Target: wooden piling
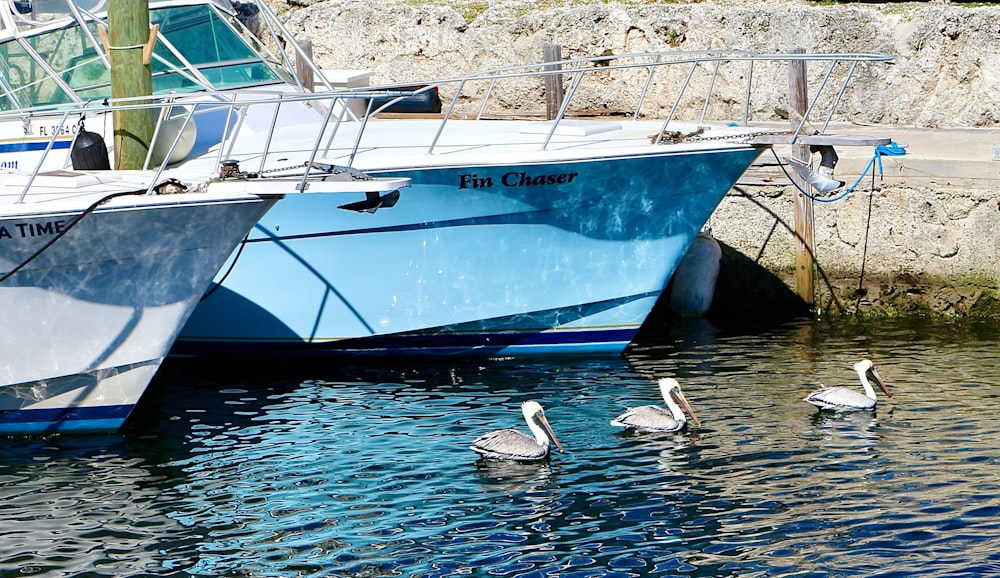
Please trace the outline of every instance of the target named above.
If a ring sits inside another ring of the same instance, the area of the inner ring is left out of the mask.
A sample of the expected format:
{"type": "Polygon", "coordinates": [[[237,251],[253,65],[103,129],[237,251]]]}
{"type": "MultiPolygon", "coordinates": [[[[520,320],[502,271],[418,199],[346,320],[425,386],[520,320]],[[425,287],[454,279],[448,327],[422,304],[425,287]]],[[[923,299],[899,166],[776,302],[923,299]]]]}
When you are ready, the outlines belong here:
{"type": "MultiPolygon", "coordinates": [[[[556,74],[544,76],[545,82],[546,118],[550,120],[555,118],[562,105],[564,93],[562,79],[562,75],[556,74]]],[[[559,62],[562,60],[561,51],[561,45],[551,44],[547,44],[543,46],[543,59],[544,63],[559,62]]],[[[554,64],[545,66],[546,70],[560,70],[562,65],[554,64]]]]}
{"type": "MultiPolygon", "coordinates": [[[[800,191],[809,191],[811,185],[803,178],[793,171],[791,177],[798,188],[794,191],[794,224],[796,240],[796,269],[795,273],[796,291],[802,300],[811,306],[815,303],[814,290],[814,277],[815,265],[813,256],[814,228],[814,219],[812,199],[800,191]]],[[[808,103],[806,72],[806,64],[804,60],[792,60],[788,62],[789,80],[789,100],[790,110],[797,113],[799,119],[804,118],[808,103]]],[[[794,143],[791,147],[791,156],[807,165],[811,165],[811,154],[808,145],[794,143]]],[[[789,114],[793,130],[799,127],[794,114],[789,114]]],[[[800,47],[789,51],[793,54],[802,54],[806,51],[800,47]]]]}
{"type": "MultiPolygon", "coordinates": [[[[149,61],[144,62],[143,53],[151,52],[152,44],[148,0],[108,0],[108,49],[111,66],[111,93],[113,99],[152,96],[151,66],[149,61]]],[[[142,169],[153,137],[155,113],[152,109],[116,110],[114,116],[115,169],[124,170],[142,169]]]]}
{"type": "MultiPolygon", "coordinates": [[[[305,89],[309,91],[314,91],[315,81],[312,68],[308,64],[305,59],[300,54],[296,54],[296,58],[295,63],[296,73],[300,79],[305,89]]],[[[313,54],[313,44],[311,40],[306,39],[297,41],[304,54],[311,59],[313,54]]]]}

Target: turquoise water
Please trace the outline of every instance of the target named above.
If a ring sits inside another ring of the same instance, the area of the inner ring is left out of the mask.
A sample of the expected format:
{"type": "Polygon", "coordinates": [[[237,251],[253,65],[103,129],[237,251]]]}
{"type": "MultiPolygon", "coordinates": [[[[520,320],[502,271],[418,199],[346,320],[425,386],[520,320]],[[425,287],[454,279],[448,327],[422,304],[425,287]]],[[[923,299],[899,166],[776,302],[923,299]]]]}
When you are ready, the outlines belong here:
{"type": "Polygon", "coordinates": [[[1000,355],[998,327],[905,321],[864,324],[799,323],[763,331],[725,333],[697,324],[636,348],[622,358],[479,362],[373,368],[286,362],[279,367],[166,364],[123,434],[5,440],[0,455],[0,576],[779,576],[1000,576],[1000,355]],[[526,428],[517,406],[529,397],[540,402],[566,451],[539,465],[482,462],[467,446],[489,428],[526,428]],[[677,377],[703,424],[682,434],[624,435],[607,422],[628,406],[659,402],[655,379],[668,374],[677,377]],[[880,400],[877,413],[821,414],[800,399],[819,385],[854,384],[852,364],[863,356],[873,360],[896,397],[880,400]]]}

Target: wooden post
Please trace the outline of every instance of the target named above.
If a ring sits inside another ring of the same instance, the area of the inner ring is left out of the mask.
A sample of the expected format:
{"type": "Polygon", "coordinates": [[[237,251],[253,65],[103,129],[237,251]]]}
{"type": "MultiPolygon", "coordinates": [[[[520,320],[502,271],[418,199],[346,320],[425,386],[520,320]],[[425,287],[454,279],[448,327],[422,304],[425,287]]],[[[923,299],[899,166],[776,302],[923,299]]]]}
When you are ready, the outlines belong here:
{"type": "MultiPolygon", "coordinates": [[[[814,223],[812,199],[796,189],[794,193],[794,224],[796,240],[796,291],[803,301],[812,306],[815,300],[814,291],[813,227],[814,223]]],[[[807,108],[808,98],[806,76],[806,64],[804,60],[790,60],[789,65],[789,100],[790,110],[798,113],[798,119],[804,118],[807,108]]],[[[791,153],[794,158],[810,165],[811,155],[808,145],[792,144],[791,153]]],[[[792,178],[801,190],[809,191],[811,184],[793,171],[792,178]]],[[[793,131],[798,125],[794,114],[789,114],[793,131]]],[[[805,50],[800,48],[789,51],[793,54],[804,54],[805,50]]]]}
{"type": "MultiPolygon", "coordinates": [[[[108,0],[108,40],[111,69],[111,93],[113,99],[148,96],[152,95],[151,64],[143,62],[143,54],[151,44],[151,35],[148,2],[144,0],[108,0]]],[[[155,116],[153,109],[139,109],[114,112],[115,169],[124,170],[142,169],[152,140],[155,116]]]]}
{"type": "MultiPolygon", "coordinates": [[[[561,108],[564,94],[561,74],[545,75],[546,119],[553,120],[561,108]]],[[[546,44],[543,48],[543,61],[547,63],[554,62],[559,62],[562,60],[561,51],[561,46],[554,44],[546,44]]],[[[561,68],[561,65],[546,65],[545,70],[557,70],[561,68]]]]}
{"type": "MultiPolygon", "coordinates": [[[[314,91],[314,86],[315,82],[312,68],[307,65],[306,59],[297,54],[295,63],[296,67],[296,73],[301,80],[305,89],[309,91],[314,91]]],[[[311,40],[299,40],[298,43],[310,60],[313,52],[313,45],[311,40]]]]}

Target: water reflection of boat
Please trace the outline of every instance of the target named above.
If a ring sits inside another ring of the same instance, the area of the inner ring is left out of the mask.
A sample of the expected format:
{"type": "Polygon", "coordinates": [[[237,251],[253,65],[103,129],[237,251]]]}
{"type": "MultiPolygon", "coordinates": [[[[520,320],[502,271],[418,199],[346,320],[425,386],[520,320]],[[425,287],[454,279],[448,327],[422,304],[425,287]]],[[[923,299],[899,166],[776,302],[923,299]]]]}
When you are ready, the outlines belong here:
{"type": "MultiPolygon", "coordinates": [[[[580,88],[589,83],[680,87],[678,102],[691,84],[710,85],[720,66],[781,62],[786,58],[737,52],[669,52],[580,59],[556,64],[517,66],[450,79],[419,82],[422,91],[436,90],[449,105],[443,118],[390,118],[355,113],[374,98],[388,105],[413,93],[400,87],[309,92],[291,63],[303,64],[321,84],[326,81],[264,3],[256,9],[264,24],[253,28],[281,36],[262,42],[252,35],[226,0],[151,1],[151,21],[159,26],[152,58],[154,93],[174,93],[174,133],[160,149],[168,159],[190,148],[172,167],[205,172],[222,157],[259,176],[337,170],[344,165],[380,176],[412,178],[412,187],[403,192],[369,192],[351,197],[302,196],[282,202],[260,222],[210,296],[201,303],[180,336],[175,353],[340,352],[361,355],[487,355],[620,352],[638,331],[685,251],[725,193],[766,145],[753,141],[759,131],[742,126],[683,123],[650,105],[643,94],[628,120],[567,118],[580,88]],[[572,80],[554,120],[489,120],[485,117],[503,89],[520,90],[558,74],[572,80]],[[456,118],[456,103],[461,102],[469,119],[456,118]],[[482,105],[469,111],[464,102],[478,97],[482,105]]],[[[64,13],[43,13],[46,2],[32,5],[33,26],[19,24],[27,15],[7,13],[5,31],[27,40],[3,42],[6,107],[92,101],[90,115],[98,114],[107,92],[106,51],[93,32],[106,12],[102,0],[84,6],[57,4],[64,13]]],[[[0,166],[24,164],[55,123],[10,121],[0,127],[9,144],[0,166]]],[[[857,62],[883,59],[844,54],[824,60],[857,62]]],[[[53,147],[68,146],[68,134],[54,136],[53,147]]],[[[87,122],[103,135],[101,122],[87,122]]]]}

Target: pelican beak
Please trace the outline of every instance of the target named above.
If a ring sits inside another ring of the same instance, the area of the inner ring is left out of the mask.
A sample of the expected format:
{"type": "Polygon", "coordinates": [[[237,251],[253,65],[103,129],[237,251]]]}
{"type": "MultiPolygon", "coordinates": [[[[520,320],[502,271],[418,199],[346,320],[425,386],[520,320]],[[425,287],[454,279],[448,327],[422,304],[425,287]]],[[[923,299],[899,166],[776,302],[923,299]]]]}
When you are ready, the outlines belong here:
{"type": "Polygon", "coordinates": [[[874,366],[869,369],[869,374],[875,381],[886,395],[887,397],[891,398],[893,395],[889,390],[887,386],[881,378],[874,366]]]}
{"type": "Polygon", "coordinates": [[[682,392],[676,389],[671,392],[675,400],[681,407],[691,418],[696,425],[700,426],[700,421],[691,406],[682,392]]]}
{"type": "Polygon", "coordinates": [[[546,434],[559,450],[560,452],[564,450],[556,437],[547,420],[543,414],[539,413],[536,417],[538,425],[544,430],[546,434]]]}

